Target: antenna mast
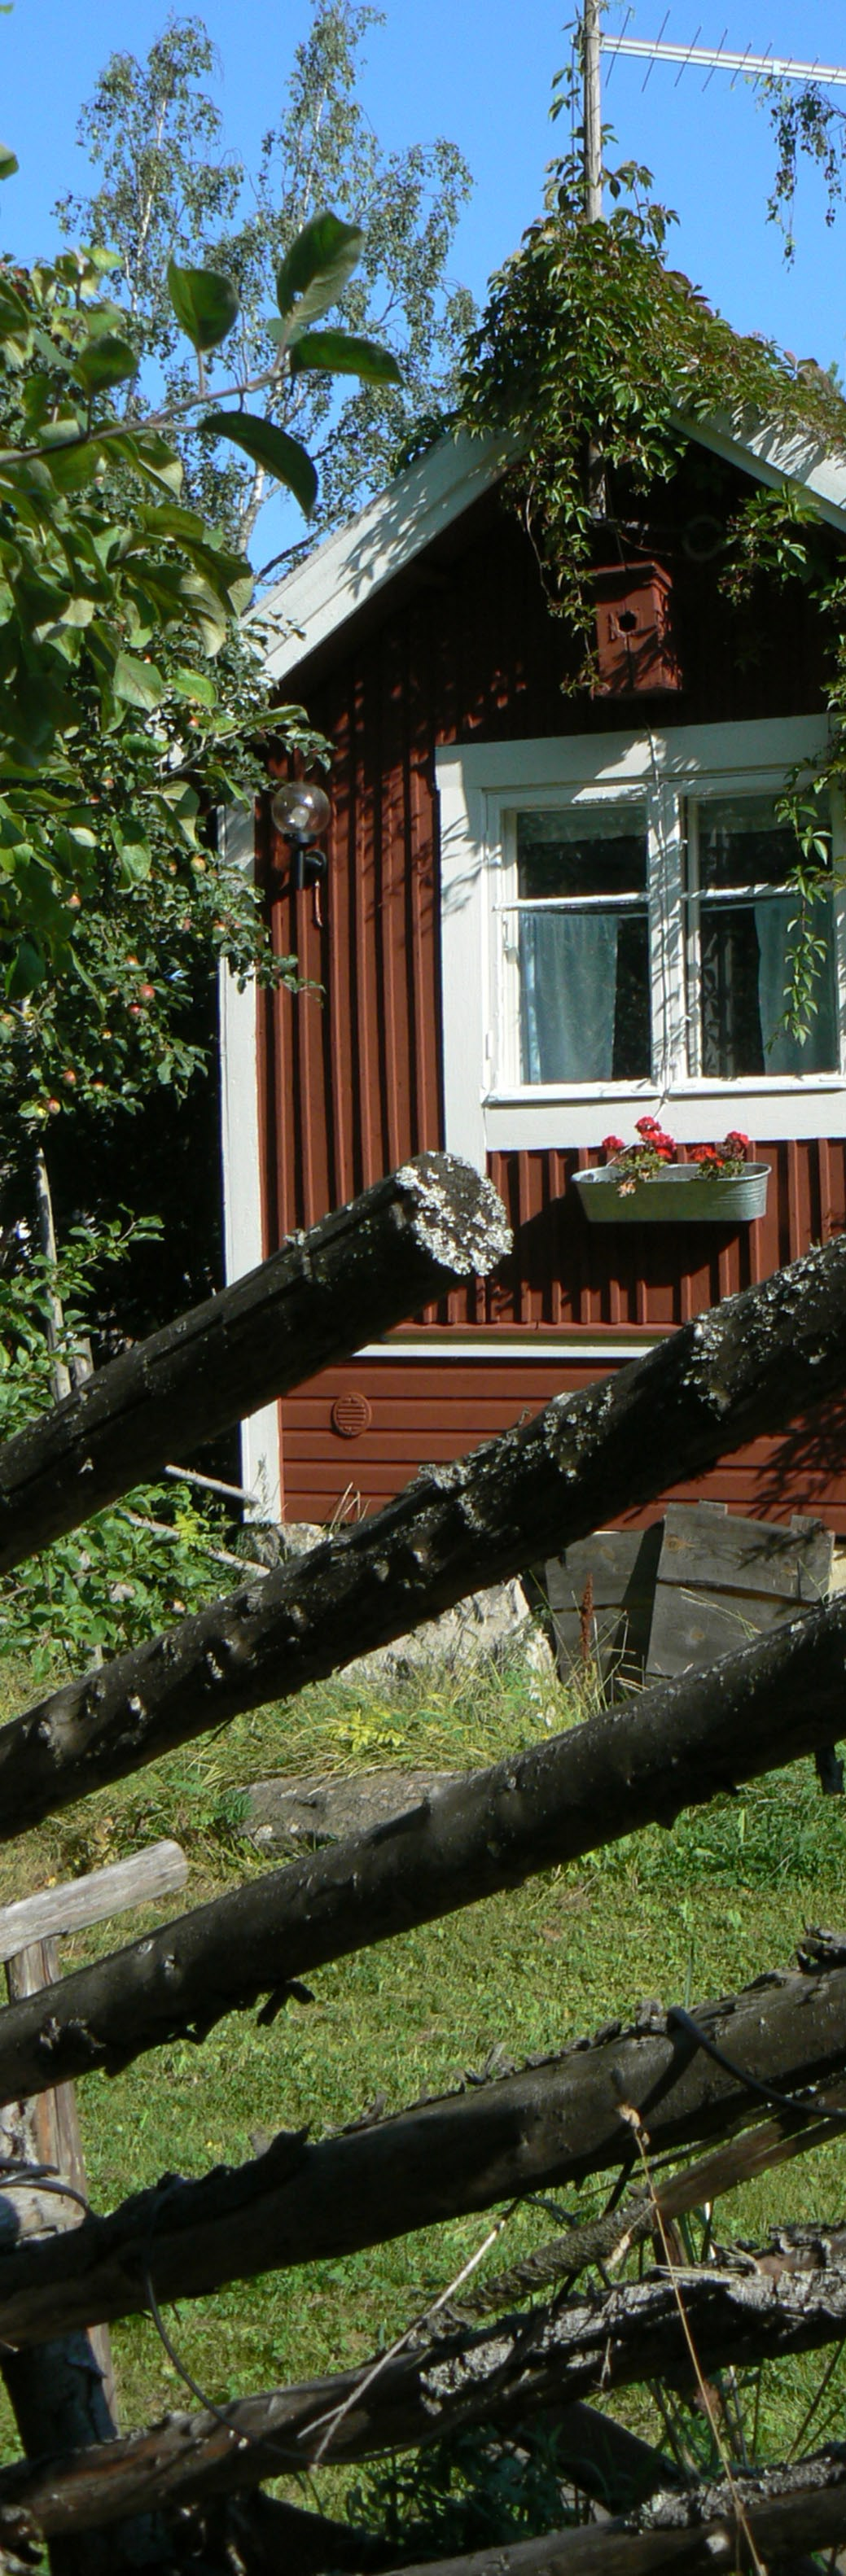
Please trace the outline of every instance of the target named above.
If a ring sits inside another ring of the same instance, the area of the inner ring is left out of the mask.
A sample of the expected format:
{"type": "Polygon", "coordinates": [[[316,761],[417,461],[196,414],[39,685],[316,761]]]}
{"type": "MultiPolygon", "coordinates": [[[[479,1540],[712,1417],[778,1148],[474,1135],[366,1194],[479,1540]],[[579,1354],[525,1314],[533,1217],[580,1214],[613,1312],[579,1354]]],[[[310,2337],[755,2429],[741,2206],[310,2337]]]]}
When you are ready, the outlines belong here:
{"type": "Polygon", "coordinates": [[[584,188],[585,215],[588,222],[600,221],[602,213],[600,34],[600,0],[584,0],[582,23],[583,78],[584,188]]]}

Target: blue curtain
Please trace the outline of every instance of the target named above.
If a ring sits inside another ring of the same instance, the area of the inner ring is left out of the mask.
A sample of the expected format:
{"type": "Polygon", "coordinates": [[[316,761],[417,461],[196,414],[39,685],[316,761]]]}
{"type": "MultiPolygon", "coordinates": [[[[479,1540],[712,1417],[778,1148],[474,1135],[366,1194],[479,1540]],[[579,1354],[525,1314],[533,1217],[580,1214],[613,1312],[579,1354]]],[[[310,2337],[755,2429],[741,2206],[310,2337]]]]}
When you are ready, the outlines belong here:
{"type": "Polygon", "coordinates": [[[521,999],[521,1066],[523,1082],[549,1084],[608,1080],[612,1079],[617,987],[617,921],[607,915],[526,914],[519,916],[519,956],[521,999]]]}

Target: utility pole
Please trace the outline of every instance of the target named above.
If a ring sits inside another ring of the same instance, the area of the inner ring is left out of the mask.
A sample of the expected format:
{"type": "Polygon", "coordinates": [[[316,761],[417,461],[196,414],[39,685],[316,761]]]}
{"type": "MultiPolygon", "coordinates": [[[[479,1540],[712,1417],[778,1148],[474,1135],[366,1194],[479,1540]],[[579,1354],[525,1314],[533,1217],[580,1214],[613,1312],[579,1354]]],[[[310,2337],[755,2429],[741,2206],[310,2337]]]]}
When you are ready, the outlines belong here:
{"type": "Polygon", "coordinates": [[[600,32],[600,0],[584,0],[582,20],[584,169],[584,195],[585,217],[588,222],[600,221],[602,211],[600,32]]]}
{"type": "MultiPolygon", "coordinates": [[[[600,222],[602,214],[602,150],[601,117],[600,20],[601,0],[583,0],[581,29],[583,89],[584,212],[587,223],[600,222]]],[[[601,453],[592,440],[587,448],[588,501],[591,517],[598,522],[604,518],[607,505],[605,480],[601,453]]]]}

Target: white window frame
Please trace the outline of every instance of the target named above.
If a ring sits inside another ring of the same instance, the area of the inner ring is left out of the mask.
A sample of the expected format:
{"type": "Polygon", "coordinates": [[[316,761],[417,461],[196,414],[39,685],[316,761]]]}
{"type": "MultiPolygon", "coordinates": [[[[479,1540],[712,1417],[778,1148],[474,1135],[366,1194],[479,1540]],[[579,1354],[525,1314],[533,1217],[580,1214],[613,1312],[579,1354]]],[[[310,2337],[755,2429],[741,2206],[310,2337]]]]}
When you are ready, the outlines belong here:
{"type": "MultiPolygon", "coordinates": [[[[646,1109],[672,1111],[672,1129],[680,1143],[718,1141],[729,1123],[742,1125],[761,1143],[787,1135],[846,1135],[846,902],[842,888],[835,896],[835,958],[841,1071],[823,1074],[706,1078],[688,1071],[683,830],[684,799],[739,794],[775,795],[798,765],[813,765],[829,741],[826,719],[813,717],[620,733],[443,748],[435,754],[441,823],[441,917],[446,1145],[483,1169],[490,1151],[595,1146],[606,1124],[630,1134],[634,1119],[646,1109]],[[649,842],[650,948],[652,966],[653,1074],[637,1082],[526,1086],[519,1077],[519,982],[507,920],[516,890],[515,813],[535,808],[631,802],[646,811],[649,842]]],[[[832,843],[835,866],[846,857],[843,806],[832,800],[832,843]]]]}
{"type": "MultiPolygon", "coordinates": [[[[264,1259],[258,1056],[258,986],[252,977],[242,987],[223,959],[219,971],[220,1104],[223,1199],[224,1268],[227,1286],[250,1271],[264,1259]]],[[[241,1485],[252,1498],[245,1517],[280,1521],[282,1512],[279,1406],[274,1400],[240,1422],[241,1485]]],[[[255,851],[255,816],[252,802],[218,811],[218,832],[227,861],[252,876],[255,851]]]]}

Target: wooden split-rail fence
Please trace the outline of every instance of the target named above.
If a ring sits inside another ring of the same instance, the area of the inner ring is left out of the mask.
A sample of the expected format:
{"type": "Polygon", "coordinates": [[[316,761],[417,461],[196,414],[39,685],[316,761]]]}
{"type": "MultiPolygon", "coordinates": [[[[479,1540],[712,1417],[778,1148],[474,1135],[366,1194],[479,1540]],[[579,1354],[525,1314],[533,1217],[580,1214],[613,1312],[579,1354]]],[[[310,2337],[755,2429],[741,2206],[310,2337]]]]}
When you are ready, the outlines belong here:
{"type": "MultiPolygon", "coordinates": [[[[484,2423],[493,2441],[536,2419],[554,2426],[561,2480],[604,2510],[528,2541],[439,2565],[448,2574],[646,2576],[647,2570],[796,2562],[846,2543],[846,2453],[834,2446],[764,2473],[735,2462],[705,2491],[616,2419],[615,2391],[658,2380],[712,2407],[720,2368],[836,2348],[846,2336],[846,2230],[777,2229],[769,2246],[685,2270],[676,2228],[684,2214],[846,2130],[846,1934],[809,1934],[794,1966],[718,2001],[653,2003],[576,2047],[320,2140],[285,2132],[241,2166],[164,2184],[103,2214],[90,2209],[78,2118],[90,2070],[113,2072],[185,2033],[199,2040],[230,2012],[276,2012],[310,1969],[444,1915],[834,1742],[842,1731],[846,1603],[841,1595],[791,1616],[710,1666],[684,1671],[494,1767],[439,1785],[397,1819],[244,1885],[62,1975],[61,1935],[180,1892],[187,1866],[172,1843],[0,1911],[9,2000],[0,2017],[0,2360],[24,2455],[0,2469],[0,2565],[78,2572],[191,2567],[210,2576],[385,2567],[391,2555],[350,2526],[263,2492],[289,2471],[362,2460],[484,2423]],[[371,2364],[119,2432],[107,2330],[112,2320],[367,2247],[454,2216],[575,2184],[606,2173],[612,2194],[604,2219],[571,2225],[522,2262],[481,2270],[371,2364]],[[645,2240],[657,2258],[643,2279],[620,2267],[645,2240]]],[[[0,1729],[0,1830],[4,1839],[242,1711],[285,1697],[487,1585],[550,1559],[737,1447],[841,1400],[846,1382],[846,1240],[841,1238],[678,1332],[643,1359],[443,1469],[428,1469],[388,1508],[265,1575],[249,1568],[235,1591],[48,1696],[0,1729]]],[[[504,1215],[490,1187],[452,1158],[423,1155],[217,1297],[105,1367],[0,1449],[0,1567],[8,1569],[198,1443],[416,1312],[463,1274],[490,1271],[508,1248],[504,1215]]]]}

